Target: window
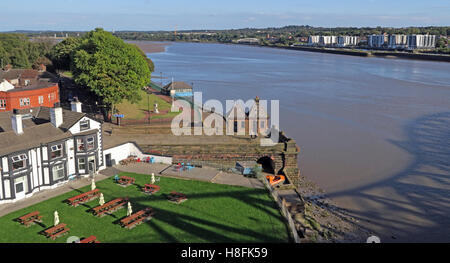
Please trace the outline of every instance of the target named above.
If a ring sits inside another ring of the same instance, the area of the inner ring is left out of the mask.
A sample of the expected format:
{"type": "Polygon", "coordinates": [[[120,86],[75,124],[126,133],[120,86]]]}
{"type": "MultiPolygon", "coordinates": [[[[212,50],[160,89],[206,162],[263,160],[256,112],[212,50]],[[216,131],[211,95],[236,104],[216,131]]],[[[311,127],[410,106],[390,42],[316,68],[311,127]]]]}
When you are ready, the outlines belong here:
{"type": "Polygon", "coordinates": [[[95,145],[95,142],[94,137],[88,137],[87,140],[87,150],[91,150],[94,149],[95,145]]]}
{"type": "Polygon", "coordinates": [[[79,158],[78,161],[78,169],[81,170],[85,170],[86,168],[86,159],[84,158],[79,158]]]}
{"type": "Polygon", "coordinates": [[[6,99],[0,99],[0,108],[6,108],[6,99]]]}
{"type": "Polygon", "coordinates": [[[85,151],[84,142],[82,138],[78,138],[80,139],[77,139],[77,151],[85,151]]]}
{"type": "Polygon", "coordinates": [[[31,80],[27,79],[24,81],[25,85],[26,86],[30,85],[30,81],[31,80]]]}
{"type": "Polygon", "coordinates": [[[245,121],[242,121],[241,124],[241,128],[245,128],[245,121]]]}
{"type": "Polygon", "coordinates": [[[65,177],[64,164],[62,163],[60,164],[54,165],[52,170],[53,180],[56,181],[61,179],[65,177]]]}
{"type": "Polygon", "coordinates": [[[49,95],[48,93],[48,97],[49,101],[51,101],[55,100],[55,93],[50,93],[49,95]]]}
{"type": "Polygon", "coordinates": [[[19,154],[21,155],[13,156],[12,159],[13,170],[24,168],[26,165],[27,156],[24,154],[19,154]]]}
{"type": "Polygon", "coordinates": [[[260,128],[265,128],[265,124],[264,121],[261,121],[260,124],[260,128]]]}
{"type": "Polygon", "coordinates": [[[55,145],[51,146],[51,159],[57,158],[62,156],[62,144],[58,144],[60,145],[55,145]]]}
{"type": "Polygon", "coordinates": [[[43,104],[44,102],[43,96],[39,96],[38,98],[38,102],[39,104],[43,104]]]}
{"type": "Polygon", "coordinates": [[[81,121],[80,122],[80,131],[86,130],[90,129],[90,124],[89,120],[83,120],[81,121]]]}
{"type": "Polygon", "coordinates": [[[28,98],[21,98],[20,101],[20,105],[21,107],[25,106],[29,106],[30,104],[30,99],[28,98]]]}

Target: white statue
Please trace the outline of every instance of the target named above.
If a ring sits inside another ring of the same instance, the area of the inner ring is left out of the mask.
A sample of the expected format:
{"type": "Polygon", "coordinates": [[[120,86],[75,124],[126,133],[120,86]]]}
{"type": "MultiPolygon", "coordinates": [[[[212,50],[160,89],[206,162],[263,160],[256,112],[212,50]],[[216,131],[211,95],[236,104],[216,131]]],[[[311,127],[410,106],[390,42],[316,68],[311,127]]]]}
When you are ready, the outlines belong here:
{"type": "Polygon", "coordinates": [[[103,193],[100,194],[99,202],[100,206],[104,205],[105,203],[103,193]]]}
{"type": "Polygon", "coordinates": [[[158,105],[156,102],[154,105],[154,113],[159,114],[158,105]]]}
{"type": "Polygon", "coordinates": [[[131,216],[132,214],[132,207],[130,202],[128,202],[127,216],[131,216]]]}
{"type": "Polygon", "coordinates": [[[153,172],[151,175],[151,184],[154,184],[155,182],[155,176],[153,172]]]}
{"type": "Polygon", "coordinates": [[[95,180],[93,179],[92,178],[91,185],[91,191],[95,190],[96,188],[95,180]]]}
{"type": "Polygon", "coordinates": [[[56,210],[54,213],[54,226],[57,226],[58,225],[60,221],[58,212],[56,210]]]}

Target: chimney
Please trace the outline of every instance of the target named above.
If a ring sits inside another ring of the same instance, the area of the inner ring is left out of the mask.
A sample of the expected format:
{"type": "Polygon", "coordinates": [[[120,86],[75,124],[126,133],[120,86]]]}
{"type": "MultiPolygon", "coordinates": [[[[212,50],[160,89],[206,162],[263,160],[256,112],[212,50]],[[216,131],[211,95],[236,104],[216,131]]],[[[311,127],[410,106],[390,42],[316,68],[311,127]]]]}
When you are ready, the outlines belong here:
{"type": "Polygon", "coordinates": [[[53,108],[50,109],[50,118],[51,122],[54,126],[58,128],[63,122],[63,114],[61,106],[60,108],[60,103],[55,103],[53,108]]]}
{"type": "Polygon", "coordinates": [[[82,103],[77,99],[79,98],[75,98],[71,103],[71,109],[72,111],[81,113],[82,111],[82,103]]]}
{"type": "Polygon", "coordinates": [[[13,109],[13,114],[11,118],[12,122],[12,127],[15,133],[19,135],[22,134],[23,134],[22,115],[21,114],[20,115],[17,109],[13,109]]]}

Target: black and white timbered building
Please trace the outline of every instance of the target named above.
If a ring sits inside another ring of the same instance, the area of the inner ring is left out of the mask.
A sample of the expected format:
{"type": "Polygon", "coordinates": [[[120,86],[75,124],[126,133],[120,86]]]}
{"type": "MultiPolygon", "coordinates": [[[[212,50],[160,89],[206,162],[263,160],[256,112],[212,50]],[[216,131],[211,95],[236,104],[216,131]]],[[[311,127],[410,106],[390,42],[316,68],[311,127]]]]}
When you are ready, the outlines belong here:
{"type": "Polygon", "coordinates": [[[54,108],[40,107],[23,110],[15,110],[11,112],[0,112],[0,204],[15,201],[28,197],[41,190],[56,187],[72,179],[91,175],[105,167],[104,162],[101,122],[94,120],[81,111],[81,102],[73,101],[71,110],[65,110],[56,104],[54,108]]]}

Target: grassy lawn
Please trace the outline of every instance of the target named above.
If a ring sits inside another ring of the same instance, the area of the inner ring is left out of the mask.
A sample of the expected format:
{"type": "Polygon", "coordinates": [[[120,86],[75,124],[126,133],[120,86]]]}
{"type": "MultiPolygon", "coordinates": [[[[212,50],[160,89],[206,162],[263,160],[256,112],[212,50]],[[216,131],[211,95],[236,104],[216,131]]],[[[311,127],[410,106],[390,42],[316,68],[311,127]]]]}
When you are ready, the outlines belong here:
{"type": "Polygon", "coordinates": [[[116,106],[120,113],[125,115],[125,119],[138,120],[145,118],[147,110],[154,111],[154,104],[157,103],[159,111],[169,110],[168,114],[163,114],[159,115],[151,114],[151,119],[163,118],[174,117],[179,113],[173,112],[175,113],[170,112],[171,104],[163,100],[157,96],[153,94],[148,95],[145,91],[141,90],[140,93],[141,99],[137,104],[133,104],[126,100],[116,106]]]}
{"type": "Polygon", "coordinates": [[[126,215],[126,208],[117,211],[113,214],[98,218],[87,211],[98,205],[98,199],[77,207],[72,207],[63,202],[68,198],[90,190],[90,186],[85,187],[12,213],[0,218],[0,242],[65,242],[69,236],[86,237],[94,234],[100,242],[285,242],[289,241],[289,233],[276,204],[265,190],[215,184],[204,182],[161,177],[159,184],[162,190],[153,196],[144,195],[138,188],[149,182],[150,176],[128,173],[121,174],[137,178],[135,184],[124,188],[115,184],[111,178],[95,183],[104,195],[106,202],[118,197],[129,197],[135,212],[145,207],[151,206],[156,212],[153,219],[130,230],[123,228],[116,223],[126,215]],[[53,224],[53,213],[56,209],[59,214],[61,223],[66,223],[70,233],[53,241],[38,233],[53,224]],[[26,228],[13,220],[35,210],[40,211],[43,216],[43,226],[36,224],[26,228]],[[165,195],[172,191],[178,191],[186,194],[189,199],[178,206],[166,200],[165,195]]]}

